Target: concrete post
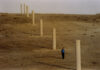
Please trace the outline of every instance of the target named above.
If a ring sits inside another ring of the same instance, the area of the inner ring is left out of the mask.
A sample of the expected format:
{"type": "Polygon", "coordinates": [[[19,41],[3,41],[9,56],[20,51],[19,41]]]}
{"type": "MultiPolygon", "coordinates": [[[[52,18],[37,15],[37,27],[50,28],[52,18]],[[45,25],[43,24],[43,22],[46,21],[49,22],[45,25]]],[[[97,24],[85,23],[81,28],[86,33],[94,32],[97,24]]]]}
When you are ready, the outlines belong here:
{"type": "Polygon", "coordinates": [[[26,14],[26,6],[24,2],[24,14],[26,14]]]}
{"type": "Polygon", "coordinates": [[[76,40],[76,67],[77,69],[75,70],[81,70],[81,53],[80,44],[80,40],[76,40]]]}
{"type": "Polygon", "coordinates": [[[20,5],[21,14],[22,16],[23,12],[22,8],[23,8],[21,3],[20,5]]]}
{"type": "Polygon", "coordinates": [[[40,19],[40,36],[43,37],[43,21],[44,20],[40,19]]]}
{"type": "Polygon", "coordinates": [[[53,28],[53,50],[56,50],[56,30],[57,29],[53,28]]]}
{"type": "Polygon", "coordinates": [[[29,16],[29,8],[30,7],[26,6],[26,14],[28,18],[29,16]]]}
{"type": "Polygon", "coordinates": [[[32,13],[32,24],[35,24],[35,15],[33,10],[32,13]]]}

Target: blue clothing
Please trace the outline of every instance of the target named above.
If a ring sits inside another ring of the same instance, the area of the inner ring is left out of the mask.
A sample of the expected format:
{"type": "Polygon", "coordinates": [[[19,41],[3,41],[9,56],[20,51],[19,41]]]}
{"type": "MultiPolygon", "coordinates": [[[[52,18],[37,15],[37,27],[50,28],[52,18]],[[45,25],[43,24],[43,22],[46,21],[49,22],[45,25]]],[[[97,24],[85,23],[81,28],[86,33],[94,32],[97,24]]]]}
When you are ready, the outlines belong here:
{"type": "Polygon", "coordinates": [[[64,53],[65,52],[63,48],[61,52],[64,53]]]}

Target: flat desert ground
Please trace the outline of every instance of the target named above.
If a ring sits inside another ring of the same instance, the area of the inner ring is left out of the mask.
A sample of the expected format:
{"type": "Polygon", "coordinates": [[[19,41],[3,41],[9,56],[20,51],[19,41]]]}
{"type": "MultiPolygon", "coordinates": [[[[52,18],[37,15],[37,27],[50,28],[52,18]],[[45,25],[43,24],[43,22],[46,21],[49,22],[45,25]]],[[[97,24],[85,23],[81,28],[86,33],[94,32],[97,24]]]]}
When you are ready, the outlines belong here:
{"type": "Polygon", "coordinates": [[[26,17],[26,15],[16,14],[1,13],[0,16],[0,70],[76,70],[76,55],[75,51],[76,47],[76,40],[81,40],[81,56],[82,66],[82,70],[100,70],[100,16],[99,14],[95,15],[77,15],[55,14],[35,14],[35,24],[32,24],[32,17],[30,13],[30,17],[26,17]],[[53,30],[54,26],[56,28],[57,36],[57,50],[53,50],[52,47],[53,44],[51,43],[53,42],[52,37],[53,30]],[[43,37],[40,37],[40,19],[43,19],[43,28],[44,33],[43,37]],[[65,49],[65,60],[61,59],[61,50],[63,46],[65,49]]]}

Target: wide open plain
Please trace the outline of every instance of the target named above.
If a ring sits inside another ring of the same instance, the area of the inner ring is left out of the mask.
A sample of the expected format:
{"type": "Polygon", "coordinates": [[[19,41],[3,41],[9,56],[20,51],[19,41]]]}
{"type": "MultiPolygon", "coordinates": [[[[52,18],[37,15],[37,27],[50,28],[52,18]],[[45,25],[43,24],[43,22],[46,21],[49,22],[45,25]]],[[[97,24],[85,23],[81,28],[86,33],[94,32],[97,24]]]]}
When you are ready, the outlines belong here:
{"type": "Polygon", "coordinates": [[[76,70],[76,59],[75,54],[76,40],[79,39],[81,40],[81,45],[82,63],[82,70],[100,70],[100,15],[74,15],[56,14],[35,14],[35,25],[32,24],[32,18],[31,14],[29,18],[28,18],[24,15],[17,14],[13,14],[1,13],[0,16],[0,70],[76,70]],[[53,27],[55,27],[57,31],[57,49],[56,51],[52,50],[52,35],[53,27]],[[40,21],[41,17],[43,19],[44,31],[44,36],[42,37],[40,37],[40,21]],[[61,48],[64,47],[66,51],[66,56],[64,60],[61,59],[61,48]]]}

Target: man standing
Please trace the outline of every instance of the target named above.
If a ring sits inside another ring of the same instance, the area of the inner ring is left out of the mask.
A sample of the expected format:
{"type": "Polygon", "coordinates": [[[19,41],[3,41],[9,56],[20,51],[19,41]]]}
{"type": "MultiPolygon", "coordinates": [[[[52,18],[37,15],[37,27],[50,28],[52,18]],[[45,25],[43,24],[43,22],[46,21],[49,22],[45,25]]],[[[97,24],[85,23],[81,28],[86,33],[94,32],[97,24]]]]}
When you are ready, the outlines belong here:
{"type": "Polygon", "coordinates": [[[63,47],[61,51],[62,57],[63,60],[65,56],[65,51],[63,47]]]}

